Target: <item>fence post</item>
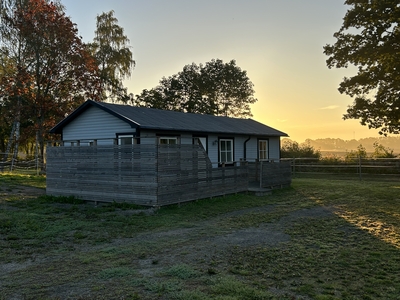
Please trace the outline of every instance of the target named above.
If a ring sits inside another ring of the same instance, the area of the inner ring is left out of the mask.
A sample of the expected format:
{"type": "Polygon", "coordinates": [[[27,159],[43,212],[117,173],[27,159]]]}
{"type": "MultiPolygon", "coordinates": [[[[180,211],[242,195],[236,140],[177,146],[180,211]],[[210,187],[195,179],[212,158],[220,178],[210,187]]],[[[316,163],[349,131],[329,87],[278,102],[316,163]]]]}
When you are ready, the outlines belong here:
{"type": "Polygon", "coordinates": [[[260,188],[262,188],[262,183],[263,175],[262,177],[263,169],[263,162],[264,161],[260,160],[260,188]]]}
{"type": "Polygon", "coordinates": [[[295,176],[296,170],[295,171],[296,158],[293,158],[292,163],[292,168],[293,178],[295,176]]]}

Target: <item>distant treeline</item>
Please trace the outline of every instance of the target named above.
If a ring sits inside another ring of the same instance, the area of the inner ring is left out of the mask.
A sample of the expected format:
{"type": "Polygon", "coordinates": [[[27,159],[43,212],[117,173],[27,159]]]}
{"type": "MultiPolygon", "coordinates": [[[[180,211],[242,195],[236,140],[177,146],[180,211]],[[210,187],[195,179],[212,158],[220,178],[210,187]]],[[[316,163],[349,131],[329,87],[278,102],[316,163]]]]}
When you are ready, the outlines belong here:
{"type": "MultiPolygon", "coordinates": [[[[374,152],[374,143],[377,143],[387,148],[390,148],[394,153],[399,154],[400,152],[400,137],[395,137],[377,137],[363,138],[358,140],[354,139],[350,140],[345,140],[338,138],[330,138],[316,139],[314,140],[310,139],[306,139],[304,143],[309,145],[315,149],[325,152],[327,151],[338,152],[349,152],[356,149],[361,145],[365,148],[367,152],[374,152]]],[[[283,142],[286,140],[291,140],[286,138],[281,141],[283,142]]]]}

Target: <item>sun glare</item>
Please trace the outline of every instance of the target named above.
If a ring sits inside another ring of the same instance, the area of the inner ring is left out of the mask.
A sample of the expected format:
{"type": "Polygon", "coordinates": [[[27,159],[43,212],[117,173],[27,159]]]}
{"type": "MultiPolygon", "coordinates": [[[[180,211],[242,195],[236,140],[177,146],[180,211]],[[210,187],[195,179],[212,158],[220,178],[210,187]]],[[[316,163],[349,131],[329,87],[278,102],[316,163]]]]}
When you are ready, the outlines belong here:
{"type": "Polygon", "coordinates": [[[384,242],[391,244],[396,247],[400,249],[400,237],[399,228],[376,219],[370,216],[360,215],[354,213],[349,211],[337,211],[336,214],[351,224],[363,230],[368,232],[384,242]]]}

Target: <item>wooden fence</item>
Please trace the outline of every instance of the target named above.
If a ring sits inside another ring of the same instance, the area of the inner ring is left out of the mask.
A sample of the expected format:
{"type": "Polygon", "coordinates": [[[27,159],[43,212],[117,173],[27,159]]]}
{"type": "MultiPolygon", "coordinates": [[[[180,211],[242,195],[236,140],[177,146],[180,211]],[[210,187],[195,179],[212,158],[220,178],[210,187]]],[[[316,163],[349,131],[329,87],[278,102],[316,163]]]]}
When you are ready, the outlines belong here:
{"type": "Polygon", "coordinates": [[[330,161],[325,159],[305,158],[284,159],[285,161],[290,162],[293,176],[311,174],[328,175],[348,176],[345,178],[349,178],[352,176],[359,179],[363,179],[365,176],[369,178],[374,176],[379,177],[391,177],[395,178],[400,176],[400,158],[363,158],[359,157],[351,160],[345,160],[343,159],[334,161],[330,161]]]}
{"type": "Polygon", "coordinates": [[[140,205],[157,206],[157,149],[150,145],[142,145],[133,147],[129,145],[123,146],[113,145],[107,146],[87,146],[47,147],[46,193],[50,195],[63,196],[73,196],[85,200],[105,202],[130,202],[140,205]]]}
{"type": "Polygon", "coordinates": [[[290,186],[292,177],[292,166],[290,161],[280,161],[272,160],[260,161],[256,160],[256,161],[248,163],[249,167],[249,181],[261,188],[268,188],[270,189],[286,187],[290,186]]]}
{"type": "Polygon", "coordinates": [[[47,194],[59,196],[73,196],[85,200],[104,202],[128,202],[148,206],[160,206],[204,198],[246,191],[248,186],[248,168],[246,164],[239,166],[220,168],[213,168],[204,149],[196,145],[140,145],[108,145],[53,147],[47,147],[47,194]]]}
{"type": "Polygon", "coordinates": [[[158,155],[158,201],[163,205],[229,194],[247,191],[248,187],[248,169],[246,164],[220,168],[212,168],[212,164],[204,150],[198,146],[186,145],[178,145],[171,147],[160,144],[158,155]]]}
{"type": "MultiPolygon", "coordinates": [[[[4,159],[0,161],[0,173],[6,172],[8,173],[12,173],[12,172],[28,174],[33,175],[37,175],[42,174],[44,167],[45,167],[43,163],[39,162],[39,160],[37,159],[26,160],[18,159],[20,160],[14,159],[10,159],[4,160],[4,159]]],[[[0,157],[3,157],[4,153],[0,153],[0,157]]]]}

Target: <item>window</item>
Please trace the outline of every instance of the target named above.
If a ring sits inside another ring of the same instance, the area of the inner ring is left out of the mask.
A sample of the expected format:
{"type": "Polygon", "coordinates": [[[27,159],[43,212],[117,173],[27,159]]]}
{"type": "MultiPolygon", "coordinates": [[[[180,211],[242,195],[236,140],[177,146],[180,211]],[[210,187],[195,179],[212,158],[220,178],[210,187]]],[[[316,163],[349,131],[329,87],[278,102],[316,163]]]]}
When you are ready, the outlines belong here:
{"type": "Polygon", "coordinates": [[[258,142],[259,160],[265,160],[269,159],[268,146],[268,140],[259,140],[258,142]]]}
{"type": "Polygon", "coordinates": [[[159,144],[164,145],[173,145],[178,144],[178,140],[177,137],[159,137],[159,144]]]}
{"type": "Polygon", "coordinates": [[[220,162],[223,163],[232,163],[234,155],[233,154],[233,139],[220,139],[219,142],[219,152],[220,162]]]}
{"type": "Polygon", "coordinates": [[[136,144],[136,142],[133,136],[134,135],[119,135],[118,138],[118,144],[121,145],[129,145],[136,144]]]}

